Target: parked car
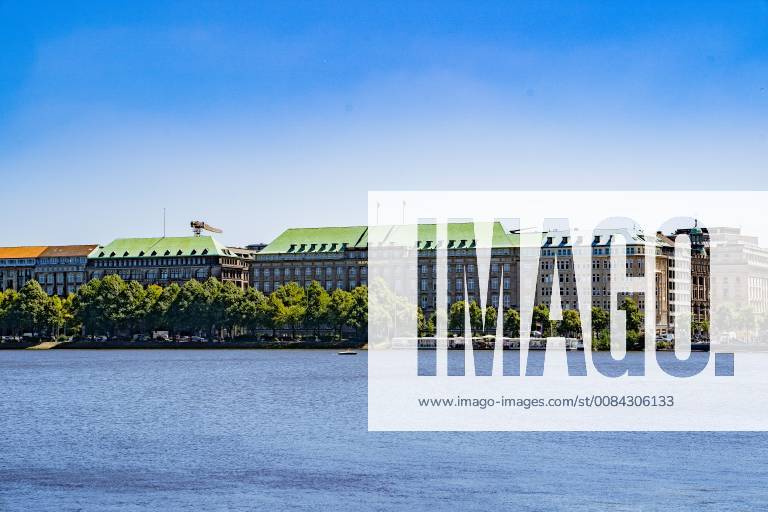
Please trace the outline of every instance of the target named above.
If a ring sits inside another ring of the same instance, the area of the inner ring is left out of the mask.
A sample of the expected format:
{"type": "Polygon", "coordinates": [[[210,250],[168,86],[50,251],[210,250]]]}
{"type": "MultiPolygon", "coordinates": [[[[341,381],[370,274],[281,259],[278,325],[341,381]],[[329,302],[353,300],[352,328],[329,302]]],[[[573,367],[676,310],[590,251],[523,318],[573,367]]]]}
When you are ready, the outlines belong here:
{"type": "Polygon", "coordinates": [[[190,341],[195,342],[206,342],[208,341],[206,338],[198,336],[192,336],[191,338],[190,336],[190,341]]]}

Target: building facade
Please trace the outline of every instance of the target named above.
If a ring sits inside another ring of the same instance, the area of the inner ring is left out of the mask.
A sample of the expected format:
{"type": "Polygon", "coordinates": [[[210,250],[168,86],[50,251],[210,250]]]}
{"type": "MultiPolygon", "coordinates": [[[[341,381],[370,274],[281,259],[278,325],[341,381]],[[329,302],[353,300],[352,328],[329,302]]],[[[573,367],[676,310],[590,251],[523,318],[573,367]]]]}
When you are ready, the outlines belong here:
{"type": "MultiPolygon", "coordinates": [[[[329,292],[335,289],[351,290],[354,286],[367,285],[368,229],[365,225],[327,228],[296,228],[287,230],[256,254],[251,269],[251,285],[267,295],[290,281],[305,287],[316,280],[329,292]]],[[[575,246],[590,253],[589,268],[579,270],[589,280],[585,286],[592,305],[607,310],[610,306],[610,255],[618,234],[622,234],[626,248],[626,275],[632,277],[645,276],[645,252],[647,247],[653,247],[655,261],[655,293],[653,298],[656,332],[661,335],[670,331],[670,298],[675,299],[670,293],[669,238],[659,235],[648,241],[643,234],[627,231],[606,230],[590,234],[591,240],[576,239],[575,246]]],[[[559,294],[562,309],[579,309],[579,293],[576,281],[576,262],[573,257],[574,241],[567,233],[550,232],[542,234],[537,256],[537,268],[525,269],[525,274],[536,277],[534,305],[552,305],[553,292],[559,294]]],[[[496,307],[520,309],[520,280],[521,274],[520,233],[506,231],[498,221],[492,228],[492,245],[486,292],[486,304],[496,307]]],[[[447,226],[447,306],[466,298],[480,302],[481,284],[477,258],[477,243],[473,223],[452,223],[447,226]]],[[[417,227],[417,285],[418,304],[427,315],[435,311],[437,299],[436,225],[424,224],[417,227]]],[[[395,226],[379,241],[385,245],[403,240],[402,226],[395,226]]],[[[626,295],[634,298],[642,312],[646,311],[647,296],[632,293],[626,295]]]]}
{"type": "Polygon", "coordinates": [[[28,246],[26,247],[8,247],[0,248],[0,290],[19,290],[25,285],[27,281],[34,279],[37,259],[48,247],[42,246],[28,246]]]}
{"type": "Polygon", "coordinates": [[[0,290],[14,289],[19,290],[30,280],[37,280],[43,289],[50,295],[66,296],[71,293],[75,293],[87,278],[86,268],[88,254],[98,246],[94,245],[46,246],[35,246],[0,248],[0,290]]]}
{"type": "Polygon", "coordinates": [[[211,236],[188,236],[186,237],[129,238],[117,239],[105,246],[97,246],[88,257],[88,279],[101,278],[111,274],[118,274],[125,280],[134,280],[144,285],[154,284],[163,285],[174,283],[181,284],[192,279],[201,281],[214,277],[224,282],[232,282],[243,290],[249,286],[249,260],[217,242],[211,236]]]}
{"type": "Polygon", "coordinates": [[[87,280],[87,266],[88,256],[98,245],[54,246],[47,247],[38,257],[34,275],[43,289],[50,295],[65,296],[72,293],[76,293],[87,280]]]}

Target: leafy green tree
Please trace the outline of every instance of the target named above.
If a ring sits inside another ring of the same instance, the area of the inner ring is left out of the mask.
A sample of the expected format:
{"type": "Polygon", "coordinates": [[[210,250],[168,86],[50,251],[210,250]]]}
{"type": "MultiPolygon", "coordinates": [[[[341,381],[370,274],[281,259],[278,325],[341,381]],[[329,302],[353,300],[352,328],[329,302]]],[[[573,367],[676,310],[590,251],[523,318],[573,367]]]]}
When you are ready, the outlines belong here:
{"type": "Polygon", "coordinates": [[[239,324],[244,327],[252,331],[259,329],[268,325],[269,321],[264,318],[263,314],[265,310],[265,304],[268,300],[263,293],[254,288],[249,288],[244,293],[238,308],[239,324]]]}
{"type": "Polygon", "coordinates": [[[640,334],[643,326],[644,316],[637,304],[631,297],[625,297],[619,309],[625,311],[626,321],[626,339],[627,349],[640,349],[644,348],[644,340],[640,334]]]}
{"type": "Polygon", "coordinates": [[[558,322],[557,330],[559,335],[565,337],[580,337],[581,327],[581,322],[579,313],[575,310],[566,310],[562,312],[562,320],[558,322]]]}
{"type": "Polygon", "coordinates": [[[367,286],[360,286],[353,289],[350,294],[352,299],[352,306],[347,316],[346,322],[348,326],[354,328],[359,339],[367,327],[368,317],[368,291],[367,286]]]}
{"type": "Polygon", "coordinates": [[[609,327],[609,320],[610,320],[608,312],[599,307],[593,306],[592,305],[591,312],[592,330],[593,338],[597,338],[604,332],[608,331],[609,327]]]}
{"type": "Polygon", "coordinates": [[[125,287],[122,293],[123,297],[123,303],[124,317],[122,320],[121,328],[126,330],[128,334],[133,334],[141,328],[145,319],[146,313],[144,308],[145,304],[146,292],[143,286],[134,280],[125,283],[125,287]]]}
{"type": "Polygon", "coordinates": [[[341,336],[343,328],[346,324],[352,310],[355,306],[355,300],[350,292],[340,289],[336,289],[331,293],[327,319],[328,324],[333,327],[334,331],[341,336]]]}
{"type": "Polygon", "coordinates": [[[450,305],[448,313],[448,328],[452,331],[463,331],[465,322],[465,302],[463,301],[456,301],[450,305]]]}
{"type": "MultiPolygon", "coordinates": [[[[465,301],[457,301],[450,306],[448,314],[448,322],[450,330],[463,332],[464,328],[465,312],[465,301]]],[[[473,332],[480,332],[483,326],[482,319],[482,310],[476,301],[470,301],[469,306],[470,325],[473,332]]],[[[496,314],[495,307],[493,309],[494,321],[496,314]]],[[[488,307],[486,311],[486,314],[491,307],[488,307]]]]}
{"type": "Polygon", "coordinates": [[[56,295],[49,297],[44,306],[43,316],[39,321],[45,326],[53,339],[58,336],[62,327],[64,327],[66,322],[66,313],[64,309],[64,301],[56,295]]]}
{"type": "Polygon", "coordinates": [[[549,309],[546,305],[542,304],[534,307],[532,316],[533,330],[539,330],[542,334],[543,337],[547,337],[551,336],[551,330],[550,313],[549,309]]]}
{"type": "Polygon", "coordinates": [[[220,328],[224,327],[232,338],[236,329],[241,324],[241,309],[244,296],[243,290],[231,282],[225,282],[218,290],[212,300],[212,313],[215,325],[220,328]]]}
{"type": "Polygon", "coordinates": [[[3,304],[3,320],[5,327],[15,335],[19,334],[21,327],[21,313],[19,305],[20,298],[18,292],[12,289],[8,289],[4,294],[3,304]]]}
{"type": "Polygon", "coordinates": [[[50,325],[49,320],[50,309],[49,306],[49,297],[36,280],[30,280],[20,289],[15,305],[18,309],[18,316],[22,329],[34,332],[39,328],[50,325]]]}
{"type": "Polygon", "coordinates": [[[490,332],[495,330],[496,325],[498,318],[498,314],[496,308],[493,306],[487,306],[485,314],[485,328],[483,329],[482,323],[478,326],[478,330],[482,330],[485,332],[490,332]]]}
{"type": "Polygon", "coordinates": [[[291,327],[292,338],[296,338],[296,330],[303,321],[306,313],[306,298],[304,289],[295,282],[289,282],[279,288],[274,292],[284,306],[281,315],[282,315],[281,324],[288,325],[291,327]]]}
{"type": "Polygon", "coordinates": [[[514,337],[519,337],[520,333],[520,312],[512,308],[508,308],[504,314],[504,332],[507,336],[514,337]]]}
{"type": "Polygon", "coordinates": [[[318,281],[312,281],[306,290],[306,299],[307,303],[305,317],[305,321],[312,329],[314,334],[318,336],[320,326],[327,317],[331,299],[329,294],[318,281]]]}
{"type": "Polygon", "coordinates": [[[270,294],[267,301],[260,306],[263,308],[262,313],[266,326],[272,328],[273,337],[276,336],[276,330],[287,324],[289,318],[287,314],[287,309],[278,295],[275,291],[270,294]]]}
{"type": "MultiPolygon", "coordinates": [[[[176,282],[162,288],[159,296],[153,301],[146,318],[146,324],[149,331],[165,330],[174,331],[178,320],[174,316],[174,311],[173,307],[181,290],[180,286],[176,282]]],[[[150,298],[156,294],[156,285],[150,285],[147,290],[147,300],[153,300],[150,298]]]]}
{"type": "Polygon", "coordinates": [[[631,297],[625,297],[622,304],[619,309],[625,311],[626,319],[626,325],[627,331],[639,332],[643,328],[644,316],[637,304],[631,297]]]}
{"type": "Polygon", "coordinates": [[[188,281],[182,286],[171,307],[170,311],[170,315],[173,319],[174,331],[179,332],[183,330],[197,334],[205,332],[210,333],[211,326],[209,305],[210,305],[209,289],[197,280],[192,279],[188,281]]]}
{"type": "Polygon", "coordinates": [[[417,307],[417,335],[420,337],[428,336],[427,321],[425,317],[424,312],[421,307],[417,307]]]}

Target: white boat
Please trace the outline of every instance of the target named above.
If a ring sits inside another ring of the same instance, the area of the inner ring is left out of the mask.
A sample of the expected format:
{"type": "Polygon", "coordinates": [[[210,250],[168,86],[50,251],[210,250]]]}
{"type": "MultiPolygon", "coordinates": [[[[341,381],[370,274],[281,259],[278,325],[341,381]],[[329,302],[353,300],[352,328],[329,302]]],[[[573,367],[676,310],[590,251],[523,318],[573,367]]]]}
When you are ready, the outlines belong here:
{"type": "Polygon", "coordinates": [[[340,351],[336,354],[341,355],[357,355],[357,352],[353,350],[342,350],[344,351],[340,351]]]}

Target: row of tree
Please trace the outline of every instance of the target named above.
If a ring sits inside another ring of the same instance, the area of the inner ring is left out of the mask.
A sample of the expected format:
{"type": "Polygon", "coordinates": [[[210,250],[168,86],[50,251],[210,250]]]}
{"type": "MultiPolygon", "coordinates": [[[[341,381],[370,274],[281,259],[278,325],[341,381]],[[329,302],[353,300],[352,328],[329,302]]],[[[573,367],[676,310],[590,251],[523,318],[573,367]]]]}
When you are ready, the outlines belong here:
{"type": "Polygon", "coordinates": [[[174,284],[163,287],[156,285],[143,286],[135,281],[125,281],[117,275],[110,275],[102,279],[95,279],[82,286],[78,292],[64,299],[48,296],[36,281],[29,281],[18,292],[11,290],[0,292],[0,330],[11,334],[32,333],[42,336],[69,334],[105,335],[110,337],[168,331],[174,334],[186,334],[216,337],[266,331],[275,335],[278,330],[289,331],[295,337],[298,330],[318,335],[323,331],[340,335],[344,330],[361,337],[367,325],[367,289],[364,285],[349,291],[337,289],[330,293],[315,281],[305,289],[295,283],[288,283],[267,296],[253,288],[244,291],[231,283],[211,278],[203,282],[191,280],[181,286],[174,284]]]}
{"type": "MultiPolygon", "coordinates": [[[[581,320],[578,310],[562,310],[562,320],[556,321],[550,319],[550,309],[544,304],[533,307],[531,329],[538,332],[542,337],[557,336],[581,338],[581,320]]],[[[471,301],[468,306],[470,323],[473,333],[495,333],[498,319],[498,311],[492,306],[487,306],[484,318],[482,309],[475,301],[471,301]]],[[[628,339],[638,337],[643,325],[643,315],[635,301],[627,297],[620,307],[626,313],[628,339]]],[[[593,339],[604,339],[609,337],[610,318],[608,312],[598,307],[591,307],[593,339]]],[[[467,305],[463,301],[452,303],[448,313],[448,330],[455,332],[464,332],[467,305]]],[[[518,337],[520,330],[520,312],[510,307],[504,312],[503,323],[503,334],[509,337],[518,337]]],[[[432,336],[435,332],[436,319],[434,313],[427,318],[419,307],[418,316],[419,336],[432,336]]]]}
{"type": "MultiPolygon", "coordinates": [[[[76,294],[63,299],[55,296],[49,297],[35,280],[30,281],[19,291],[0,292],[0,331],[14,333],[35,333],[39,335],[80,334],[115,336],[141,334],[149,335],[156,331],[216,337],[269,331],[274,337],[277,331],[316,335],[331,333],[340,335],[345,331],[361,338],[365,335],[368,319],[368,290],[364,285],[349,291],[337,289],[329,293],[315,280],[306,289],[295,283],[287,283],[268,295],[251,288],[244,291],[230,282],[223,283],[214,278],[201,282],[192,279],[181,286],[174,284],[163,287],[156,285],[143,286],[135,281],[125,281],[116,274],[87,282],[76,294]]],[[[577,310],[564,310],[560,321],[550,321],[550,312],[545,304],[534,307],[531,329],[545,336],[581,337],[581,321],[577,310]]],[[[474,334],[495,333],[499,312],[492,306],[486,307],[485,316],[477,302],[471,301],[468,306],[471,329],[474,334]]],[[[627,314],[628,341],[639,342],[643,317],[635,302],[627,297],[621,307],[627,314]]],[[[603,309],[592,307],[593,338],[598,342],[608,340],[609,316],[603,309]]],[[[448,329],[458,334],[464,333],[465,303],[459,300],[450,306],[448,314],[448,329]]],[[[503,312],[503,331],[506,336],[518,337],[520,328],[520,313],[510,307],[503,312]]],[[[435,335],[435,315],[425,316],[420,307],[417,315],[419,336],[435,335]]]]}

